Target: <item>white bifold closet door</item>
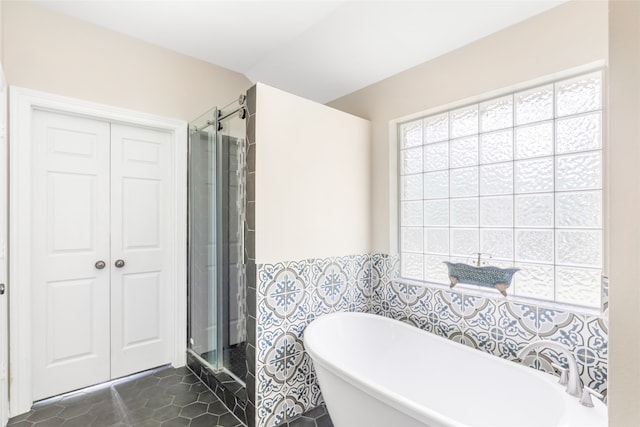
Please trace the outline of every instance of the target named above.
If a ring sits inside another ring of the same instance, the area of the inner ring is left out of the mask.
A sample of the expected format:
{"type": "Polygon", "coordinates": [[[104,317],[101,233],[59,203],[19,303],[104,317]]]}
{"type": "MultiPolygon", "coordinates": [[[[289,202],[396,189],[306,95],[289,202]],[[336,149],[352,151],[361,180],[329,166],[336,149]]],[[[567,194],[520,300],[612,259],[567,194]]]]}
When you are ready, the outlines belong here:
{"type": "Polygon", "coordinates": [[[167,316],[167,252],[166,196],[169,179],[169,136],[161,132],[50,112],[34,111],[32,163],[32,348],[33,399],[37,400],[102,382],[170,362],[169,327],[167,316]]]}
{"type": "Polygon", "coordinates": [[[168,332],[171,326],[168,311],[170,288],[167,270],[171,264],[171,252],[166,243],[170,228],[167,223],[167,214],[170,206],[167,189],[170,178],[169,156],[170,138],[168,134],[141,128],[112,124],[111,143],[111,358],[111,375],[115,378],[167,363],[171,360],[168,332]],[[115,263],[120,260],[126,264],[119,269],[115,263]]]}

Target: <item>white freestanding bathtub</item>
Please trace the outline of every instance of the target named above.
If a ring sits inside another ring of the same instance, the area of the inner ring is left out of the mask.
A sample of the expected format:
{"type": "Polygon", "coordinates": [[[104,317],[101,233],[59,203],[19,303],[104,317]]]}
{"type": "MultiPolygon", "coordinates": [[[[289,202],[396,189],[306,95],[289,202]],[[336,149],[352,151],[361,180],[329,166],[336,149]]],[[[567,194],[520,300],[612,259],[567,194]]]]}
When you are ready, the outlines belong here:
{"type": "Polygon", "coordinates": [[[570,427],[607,426],[606,406],[600,401],[594,398],[595,407],[590,408],[580,405],[578,399],[569,395],[554,376],[487,354],[395,320],[364,313],[336,313],[322,316],[311,323],[306,329],[304,338],[305,346],[312,359],[326,404],[335,427],[453,427],[472,426],[495,427],[570,427]]]}

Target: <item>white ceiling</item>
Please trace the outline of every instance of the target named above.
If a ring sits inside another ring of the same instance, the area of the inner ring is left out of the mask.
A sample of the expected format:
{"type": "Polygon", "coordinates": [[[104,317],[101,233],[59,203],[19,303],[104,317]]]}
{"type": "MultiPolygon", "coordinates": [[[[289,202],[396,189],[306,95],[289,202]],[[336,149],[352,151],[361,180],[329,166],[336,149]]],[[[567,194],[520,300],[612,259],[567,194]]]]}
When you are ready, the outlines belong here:
{"type": "Polygon", "coordinates": [[[253,82],[260,81],[310,99],[324,103],[355,91],[563,3],[568,0],[438,0],[406,1],[321,1],[291,0],[287,1],[153,0],[78,0],[72,1],[34,0],[48,8],[244,74],[253,82]]]}

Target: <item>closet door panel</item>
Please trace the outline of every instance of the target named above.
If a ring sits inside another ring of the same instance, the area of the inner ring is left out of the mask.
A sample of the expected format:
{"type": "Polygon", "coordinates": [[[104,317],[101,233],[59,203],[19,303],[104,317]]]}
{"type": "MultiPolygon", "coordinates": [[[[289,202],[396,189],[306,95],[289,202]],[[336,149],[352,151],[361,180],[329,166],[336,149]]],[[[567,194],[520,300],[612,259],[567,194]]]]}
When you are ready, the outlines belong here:
{"type": "Polygon", "coordinates": [[[32,161],[32,292],[32,342],[33,400],[40,399],[109,380],[110,335],[109,278],[109,148],[110,128],[109,123],[48,112],[34,111],[32,161]],[[96,268],[97,261],[105,261],[105,268],[96,268]]]}
{"type": "Polygon", "coordinates": [[[170,251],[167,247],[169,228],[168,207],[173,196],[170,192],[171,150],[172,142],[169,134],[147,129],[113,124],[111,150],[111,213],[112,224],[111,249],[112,284],[111,295],[112,317],[112,376],[115,378],[171,362],[170,352],[168,307],[170,291],[169,277],[170,251]]]}

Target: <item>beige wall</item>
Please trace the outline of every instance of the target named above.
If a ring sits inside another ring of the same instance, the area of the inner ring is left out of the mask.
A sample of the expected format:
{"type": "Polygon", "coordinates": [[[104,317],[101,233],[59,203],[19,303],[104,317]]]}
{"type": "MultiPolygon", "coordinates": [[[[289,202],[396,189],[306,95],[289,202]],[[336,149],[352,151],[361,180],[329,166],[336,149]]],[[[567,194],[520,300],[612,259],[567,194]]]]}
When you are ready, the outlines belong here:
{"type": "Polygon", "coordinates": [[[3,45],[4,35],[3,37],[4,29],[3,16],[3,12],[5,0],[0,0],[0,64],[4,62],[3,55],[4,50],[3,45]]]}
{"type": "Polygon", "coordinates": [[[372,251],[387,253],[395,251],[393,240],[395,206],[392,202],[395,198],[394,188],[390,184],[396,175],[389,164],[395,165],[395,149],[389,146],[389,121],[394,119],[507,87],[594,61],[607,59],[607,3],[600,1],[572,1],[452,52],[337,100],[328,105],[368,119],[372,121],[372,251]]]}
{"type": "Polygon", "coordinates": [[[226,105],[248,89],[251,83],[241,74],[185,56],[49,10],[25,1],[3,1],[2,21],[4,35],[3,62],[8,84],[121,107],[187,120],[192,120],[215,105],[226,105]]]}
{"type": "Polygon", "coordinates": [[[610,5],[609,26],[609,147],[608,156],[609,174],[610,246],[610,297],[609,314],[610,318],[609,365],[609,425],[613,427],[640,426],[640,323],[640,187],[640,177],[638,167],[640,159],[640,1],[612,1],[610,5]]]}
{"type": "Polygon", "coordinates": [[[370,198],[369,193],[370,160],[369,155],[369,122],[362,119],[262,84],[257,84],[255,136],[256,144],[256,263],[268,263],[369,253],[370,248],[369,231],[370,198]]]}

